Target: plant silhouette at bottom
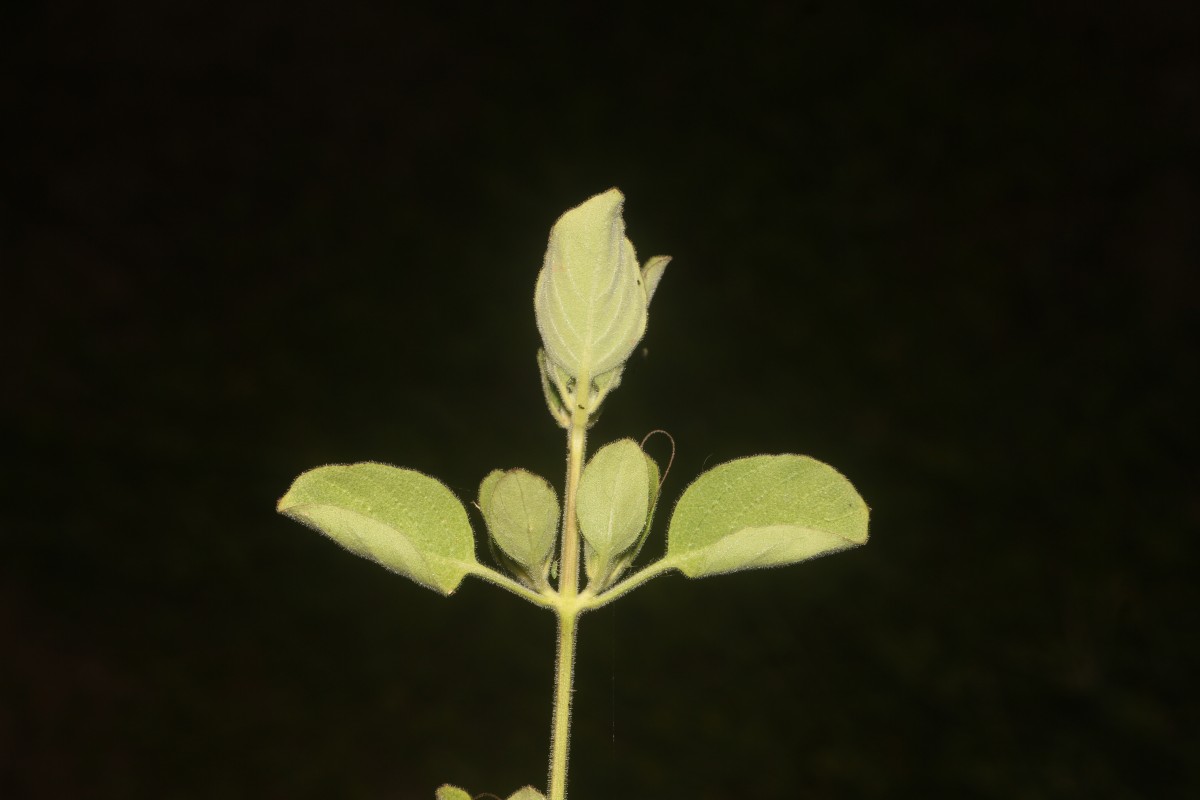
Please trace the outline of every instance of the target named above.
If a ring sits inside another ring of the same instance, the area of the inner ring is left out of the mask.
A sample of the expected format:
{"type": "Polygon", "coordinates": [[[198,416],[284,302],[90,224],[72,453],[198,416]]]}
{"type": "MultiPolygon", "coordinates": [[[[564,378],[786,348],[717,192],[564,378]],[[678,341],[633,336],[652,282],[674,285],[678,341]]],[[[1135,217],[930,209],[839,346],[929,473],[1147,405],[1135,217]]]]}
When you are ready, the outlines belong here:
{"type": "MultiPolygon", "coordinates": [[[[582,614],[610,603],[650,579],[676,570],[691,578],[790,564],[863,544],[868,537],[868,508],[849,481],[832,467],[800,454],[756,455],[721,464],[701,474],[681,493],[667,526],[665,555],[635,570],[633,563],[649,535],[659,502],[660,468],[635,439],[609,441],[587,459],[588,431],[603,401],[620,384],[623,367],[645,333],[649,305],[670,259],[659,255],[640,265],[625,231],[620,190],[611,189],[566,212],[553,226],[534,294],[536,322],[543,344],[536,357],[547,407],[566,435],[567,465],[561,499],[549,481],[523,469],[494,470],[483,478],[476,501],[496,567],[477,561],[475,539],[466,507],[444,484],[420,472],[372,462],[318,467],[299,476],[279,502],[277,510],[331,538],[345,548],[446,596],[452,594],[468,574],[484,579],[556,614],[558,634],[547,795],[527,785],[508,800],[565,800],[574,656],[578,623],[582,614]]],[[[436,790],[436,800],[471,800],[467,791],[447,784],[436,790]]]]}

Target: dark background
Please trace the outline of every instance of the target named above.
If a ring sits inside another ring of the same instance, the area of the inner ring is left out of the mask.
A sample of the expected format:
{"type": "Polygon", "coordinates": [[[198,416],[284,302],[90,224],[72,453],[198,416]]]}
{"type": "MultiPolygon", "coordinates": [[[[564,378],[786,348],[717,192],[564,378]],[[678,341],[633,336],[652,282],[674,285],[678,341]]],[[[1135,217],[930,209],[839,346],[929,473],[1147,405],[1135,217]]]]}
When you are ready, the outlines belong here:
{"type": "Polygon", "coordinates": [[[322,463],[377,459],[435,474],[467,500],[492,467],[525,466],[561,482],[562,441],[539,396],[531,295],[549,227],[562,211],[615,184],[626,193],[628,232],[641,254],[675,256],[653,305],[648,337],[595,429],[594,443],[664,427],[679,447],[664,495],[670,502],[703,466],[754,452],[806,452],[839,467],[874,509],[867,547],[797,567],[695,581],[669,575],[582,621],[571,794],[575,798],[1182,798],[1198,790],[1195,678],[1196,411],[1182,391],[1195,377],[1198,186],[1183,164],[1200,131],[1199,32],[1179,2],[1108,11],[1091,3],[916,3],[899,12],[859,3],[700,7],[676,14],[608,3],[473,10],[406,4],[146,2],[129,4],[5,6],[2,235],[5,462],[0,601],[0,794],[7,798],[429,798],[441,781],[505,795],[546,775],[553,618],[473,579],[448,600],[351,556],[272,511],[294,475],[322,463]]]}

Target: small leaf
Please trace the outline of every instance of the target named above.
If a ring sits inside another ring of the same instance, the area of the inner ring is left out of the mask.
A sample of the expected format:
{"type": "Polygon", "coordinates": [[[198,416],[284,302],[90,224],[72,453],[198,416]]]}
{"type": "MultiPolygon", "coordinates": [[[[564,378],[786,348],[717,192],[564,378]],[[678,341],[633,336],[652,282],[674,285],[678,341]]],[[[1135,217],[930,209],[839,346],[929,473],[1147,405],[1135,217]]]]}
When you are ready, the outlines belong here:
{"type": "Polygon", "coordinates": [[[636,559],[648,538],[653,523],[659,492],[660,473],[657,463],[646,453],[648,484],[648,514],[642,530],[633,546],[615,556],[604,575],[597,572],[603,567],[595,552],[585,543],[586,563],[589,579],[589,588],[598,593],[614,585],[636,559]]]}
{"type": "Polygon", "coordinates": [[[559,371],[557,367],[549,363],[543,349],[538,349],[537,358],[543,393],[549,411],[561,427],[567,428],[570,424],[570,412],[565,404],[570,399],[562,397],[562,393],[552,376],[551,370],[559,371]]]}
{"type": "Polygon", "coordinates": [[[508,800],[545,800],[545,796],[531,786],[526,786],[510,796],[508,800]]]}
{"type": "Polygon", "coordinates": [[[493,492],[496,485],[505,474],[504,470],[497,469],[492,471],[485,477],[481,483],[477,502],[477,506],[485,518],[490,514],[490,503],[493,492]]]}
{"type": "Polygon", "coordinates": [[[643,282],[648,305],[653,296],[668,264],[672,261],[670,256],[656,256],[648,259],[642,269],[643,282]]]}
{"type": "Polygon", "coordinates": [[[341,546],[446,596],[452,593],[476,564],[472,529],[461,501],[441,482],[417,471],[371,462],[324,466],[301,474],[277,505],[278,511],[326,535],[341,546]]]}
{"type": "Polygon", "coordinates": [[[592,557],[589,561],[589,576],[603,575],[611,561],[636,543],[645,526],[649,511],[649,469],[646,456],[633,439],[622,439],[607,445],[596,452],[583,471],[577,493],[577,516],[581,535],[591,549],[592,557]]]}
{"type": "Polygon", "coordinates": [[[435,800],[473,800],[470,794],[463,789],[449,785],[443,785],[436,790],[435,796],[435,800]]]}
{"type": "Polygon", "coordinates": [[[804,455],[764,455],[735,460],[718,466],[697,478],[680,497],[669,526],[666,558],[692,578],[748,569],[789,564],[862,544],[867,540],[868,508],[847,479],[831,467],[804,455]]]}
{"type": "Polygon", "coordinates": [[[597,405],[612,391],[619,386],[622,378],[624,365],[597,376],[593,381],[593,385],[595,389],[595,393],[593,404],[597,405]]]}
{"type": "Polygon", "coordinates": [[[618,566],[609,579],[610,583],[618,577],[637,558],[649,535],[653,522],[659,496],[660,471],[656,461],[645,453],[647,464],[648,490],[648,512],[646,521],[640,534],[634,546],[620,556],[618,566]]]}
{"type": "Polygon", "coordinates": [[[621,214],[624,198],[619,190],[611,189],[566,212],[553,226],[535,292],[536,321],[548,359],[578,381],[584,391],[577,402],[586,404],[592,379],[624,364],[646,331],[647,299],[632,243],[625,236],[625,225],[621,214]]]}
{"type": "Polygon", "coordinates": [[[480,507],[489,531],[503,552],[532,575],[541,575],[555,545],[560,511],[556,494],[547,481],[527,471],[516,469],[504,472],[494,471],[483,480],[480,492],[480,507]]]}

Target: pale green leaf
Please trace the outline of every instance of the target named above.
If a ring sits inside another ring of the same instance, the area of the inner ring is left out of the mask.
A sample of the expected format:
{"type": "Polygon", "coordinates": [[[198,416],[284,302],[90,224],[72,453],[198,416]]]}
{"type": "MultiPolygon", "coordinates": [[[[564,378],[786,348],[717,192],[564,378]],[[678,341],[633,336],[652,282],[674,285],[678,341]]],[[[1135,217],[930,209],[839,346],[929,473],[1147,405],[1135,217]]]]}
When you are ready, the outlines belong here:
{"type": "Polygon", "coordinates": [[[647,313],[647,300],[633,245],[626,237],[622,215],[623,195],[614,188],[566,212],[553,226],[535,292],[536,319],[548,359],[580,382],[583,396],[577,402],[586,403],[591,380],[624,364],[645,332],[647,313]]]}
{"type": "Polygon", "coordinates": [[[486,520],[490,513],[490,505],[492,494],[496,485],[505,474],[504,470],[497,469],[492,471],[485,477],[481,483],[477,501],[477,505],[486,520]]]}
{"type": "Polygon", "coordinates": [[[677,504],[668,529],[667,560],[692,578],[748,569],[789,564],[862,544],[868,539],[868,508],[849,481],[832,467],[801,455],[762,455],[726,462],[701,475],[687,488],[677,504]]]}
{"type": "Polygon", "coordinates": [[[659,496],[660,470],[653,458],[646,454],[648,486],[648,511],[646,520],[642,530],[634,546],[621,556],[618,570],[611,576],[610,581],[615,578],[636,559],[649,535],[653,522],[659,496]]]}
{"type": "Polygon", "coordinates": [[[480,504],[489,532],[503,552],[531,574],[541,574],[552,552],[556,539],[560,510],[555,491],[545,480],[524,470],[515,469],[500,473],[494,472],[488,475],[481,486],[480,504]]]}
{"type": "Polygon", "coordinates": [[[473,800],[470,794],[463,789],[449,785],[443,785],[436,790],[435,796],[435,800],[473,800]]]}
{"type": "Polygon", "coordinates": [[[652,298],[667,266],[671,260],[671,256],[654,256],[647,260],[642,269],[643,282],[648,305],[652,298]]]}
{"type": "Polygon", "coordinates": [[[589,587],[598,593],[615,584],[637,557],[648,538],[653,522],[659,494],[660,471],[657,464],[647,453],[645,457],[647,464],[648,486],[648,515],[642,530],[633,546],[615,556],[606,574],[597,575],[597,569],[602,566],[590,546],[586,546],[586,551],[589,580],[589,587]]]}
{"type": "Polygon", "coordinates": [[[464,506],[444,484],[417,471],[372,462],[318,467],[299,476],[276,506],[280,512],[323,533],[343,547],[445,595],[452,593],[475,564],[473,533],[464,506]]]}
{"type": "Polygon", "coordinates": [[[597,376],[592,383],[596,391],[593,400],[593,404],[597,405],[610,393],[620,385],[623,373],[624,365],[597,376]]]}
{"type": "Polygon", "coordinates": [[[543,393],[548,409],[559,425],[565,428],[570,426],[570,412],[565,403],[569,402],[569,398],[563,396],[565,388],[559,389],[559,383],[563,383],[559,374],[560,370],[548,362],[544,349],[538,349],[537,358],[543,393]]]}
{"type": "Polygon", "coordinates": [[[603,447],[595,454],[583,470],[577,496],[577,516],[580,532],[592,553],[590,575],[602,574],[611,560],[635,544],[647,521],[650,496],[647,458],[637,443],[631,439],[621,439],[603,447]]]}
{"type": "Polygon", "coordinates": [[[540,792],[531,786],[526,786],[510,796],[508,800],[545,800],[545,796],[540,792]]]}

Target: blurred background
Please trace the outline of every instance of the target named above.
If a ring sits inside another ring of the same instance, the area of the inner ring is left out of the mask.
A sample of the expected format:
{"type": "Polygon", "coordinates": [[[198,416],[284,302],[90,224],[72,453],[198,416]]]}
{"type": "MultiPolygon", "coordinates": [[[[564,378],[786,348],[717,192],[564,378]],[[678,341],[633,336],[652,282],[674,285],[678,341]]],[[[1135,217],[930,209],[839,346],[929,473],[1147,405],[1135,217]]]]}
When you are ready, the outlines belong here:
{"type": "Polygon", "coordinates": [[[273,511],[294,476],[320,463],[378,460],[426,471],[468,501],[491,468],[523,466],[562,484],[563,439],[542,404],[531,296],[550,225],[564,210],[613,185],[625,191],[628,233],[641,255],[674,255],[652,308],[648,335],[591,435],[594,444],[665,428],[678,446],[663,498],[669,504],[704,467],[754,452],[806,452],[848,474],[873,508],[868,546],[792,568],[705,579],[663,578],[582,621],[571,774],[572,798],[1124,798],[1193,796],[1199,786],[1193,541],[1199,525],[1194,397],[1200,191],[1184,160],[1200,134],[1196,25],[1183,4],[989,3],[697,5],[682,13],[623,3],[532,5],[133,2],[113,5],[17,4],[3,11],[5,136],[0,203],[4,368],[3,556],[0,566],[0,792],[6,798],[429,798],[442,781],[503,795],[546,779],[554,626],[550,615],[472,579],[448,600],[350,555],[273,511]]]}

